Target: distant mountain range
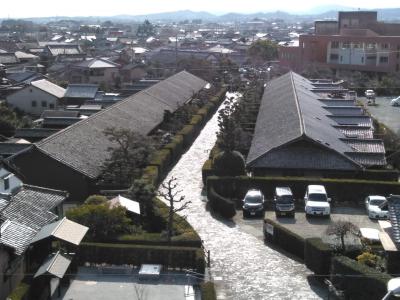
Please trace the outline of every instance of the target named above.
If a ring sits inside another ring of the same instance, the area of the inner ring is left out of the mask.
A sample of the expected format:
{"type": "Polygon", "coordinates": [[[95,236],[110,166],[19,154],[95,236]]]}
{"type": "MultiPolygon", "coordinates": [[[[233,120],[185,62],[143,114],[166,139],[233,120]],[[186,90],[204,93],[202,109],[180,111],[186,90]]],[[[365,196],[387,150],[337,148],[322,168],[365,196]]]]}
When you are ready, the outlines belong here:
{"type": "MultiPolygon", "coordinates": [[[[147,19],[147,20],[155,22],[156,21],[179,21],[199,19],[204,21],[215,22],[243,21],[257,19],[264,19],[303,20],[328,19],[337,19],[337,11],[346,11],[357,10],[357,9],[349,7],[334,5],[327,5],[314,8],[308,12],[296,13],[290,13],[282,11],[268,12],[262,12],[246,14],[238,13],[231,13],[220,15],[213,14],[208,12],[195,12],[190,10],[186,10],[171,12],[159,13],[144,15],[127,15],[105,16],[77,17],[69,17],[65,16],[49,17],[27,18],[24,19],[38,23],[45,23],[60,20],[78,20],[87,23],[99,22],[108,20],[113,21],[128,22],[126,21],[141,22],[147,19]]],[[[386,21],[395,21],[400,22],[400,8],[388,8],[386,9],[371,9],[374,11],[378,11],[378,19],[386,21]]]]}

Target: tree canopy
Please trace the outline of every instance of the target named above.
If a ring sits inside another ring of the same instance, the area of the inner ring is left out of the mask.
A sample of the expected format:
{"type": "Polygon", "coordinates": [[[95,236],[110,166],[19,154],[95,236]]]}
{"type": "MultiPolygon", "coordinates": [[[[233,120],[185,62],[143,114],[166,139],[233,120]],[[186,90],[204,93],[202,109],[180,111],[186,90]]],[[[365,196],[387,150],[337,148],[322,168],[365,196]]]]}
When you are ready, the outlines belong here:
{"type": "Polygon", "coordinates": [[[249,56],[253,62],[254,63],[262,63],[266,61],[276,60],[278,57],[278,49],[277,44],[271,41],[267,40],[258,40],[249,47],[248,54],[249,56]]]}

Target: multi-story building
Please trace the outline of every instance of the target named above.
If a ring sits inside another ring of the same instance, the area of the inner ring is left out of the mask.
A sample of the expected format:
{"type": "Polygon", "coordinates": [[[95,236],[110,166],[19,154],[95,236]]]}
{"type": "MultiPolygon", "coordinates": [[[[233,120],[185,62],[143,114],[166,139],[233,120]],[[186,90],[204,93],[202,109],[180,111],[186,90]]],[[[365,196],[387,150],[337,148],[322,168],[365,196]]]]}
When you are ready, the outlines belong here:
{"type": "Polygon", "coordinates": [[[354,12],[339,12],[338,21],[315,21],[315,33],[311,35],[300,35],[299,40],[299,44],[293,47],[287,46],[283,46],[279,48],[279,57],[281,66],[300,72],[312,65],[331,68],[333,70],[344,70],[361,71],[375,73],[394,73],[400,71],[400,24],[379,22],[377,19],[377,12],[367,11],[356,11],[354,12]]]}

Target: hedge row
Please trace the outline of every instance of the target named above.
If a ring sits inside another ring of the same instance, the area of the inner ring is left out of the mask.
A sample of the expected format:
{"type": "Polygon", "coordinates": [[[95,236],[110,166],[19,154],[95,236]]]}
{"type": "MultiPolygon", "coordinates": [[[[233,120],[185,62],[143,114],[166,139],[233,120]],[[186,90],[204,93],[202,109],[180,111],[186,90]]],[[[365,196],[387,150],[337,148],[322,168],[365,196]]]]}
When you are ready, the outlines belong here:
{"type": "Polygon", "coordinates": [[[250,177],[246,176],[232,177],[223,177],[211,176],[207,178],[207,189],[212,186],[216,192],[222,196],[229,198],[243,198],[247,191],[251,188],[257,188],[263,191],[264,195],[268,198],[272,199],[275,187],[282,186],[288,186],[291,188],[295,198],[299,199],[303,199],[307,185],[314,184],[325,185],[328,194],[335,202],[351,202],[359,204],[366,196],[376,194],[381,195],[400,194],[400,184],[397,182],[378,181],[360,180],[338,179],[292,177],[250,177]]]}
{"type": "Polygon", "coordinates": [[[217,300],[217,298],[214,283],[212,282],[204,282],[206,283],[202,283],[200,287],[201,291],[201,299],[204,300],[217,300]]]}
{"type": "Polygon", "coordinates": [[[207,193],[209,202],[213,210],[221,215],[222,217],[230,219],[236,215],[236,212],[235,203],[229,199],[225,198],[220,195],[211,187],[208,191],[207,193]]]}
{"type": "Polygon", "coordinates": [[[29,293],[29,291],[31,287],[28,283],[24,282],[20,282],[8,297],[8,299],[15,300],[21,300],[28,299],[29,293]]]}
{"type": "Polygon", "coordinates": [[[306,266],[317,275],[328,276],[330,272],[330,263],[332,255],[332,249],[325,243],[319,238],[309,238],[305,240],[304,251],[304,261],[306,266]]]}
{"type": "Polygon", "coordinates": [[[269,224],[273,226],[273,235],[268,234],[264,233],[266,241],[271,242],[275,244],[286,251],[304,260],[305,239],[302,237],[294,233],[278,223],[274,221],[269,219],[265,219],[263,223],[269,224]]]}
{"type": "Polygon", "coordinates": [[[331,281],[341,290],[345,290],[346,299],[360,300],[369,299],[382,299],[387,291],[387,283],[391,278],[391,276],[387,275],[347,257],[343,256],[338,256],[333,258],[332,262],[331,281]]]}
{"type": "Polygon", "coordinates": [[[143,178],[149,182],[156,186],[165,176],[171,167],[181,156],[186,148],[191,145],[203,127],[206,122],[215,112],[221,103],[225,99],[226,89],[222,89],[216,96],[212,97],[207,104],[197,111],[196,115],[193,115],[189,123],[182,128],[175,136],[172,141],[154,154],[148,166],[144,171],[143,178]]]}
{"type": "Polygon", "coordinates": [[[117,265],[122,265],[127,264],[136,266],[140,266],[142,264],[160,264],[172,268],[185,268],[195,270],[200,273],[204,274],[205,266],[205,261],[204,252],[201,248],[185,247],[159,246],[141,245],[114,244],[104,243],[82,243],[77,253],[76,262],[82,265],[87,262],[100,264],[103,263],[117,265]]]}

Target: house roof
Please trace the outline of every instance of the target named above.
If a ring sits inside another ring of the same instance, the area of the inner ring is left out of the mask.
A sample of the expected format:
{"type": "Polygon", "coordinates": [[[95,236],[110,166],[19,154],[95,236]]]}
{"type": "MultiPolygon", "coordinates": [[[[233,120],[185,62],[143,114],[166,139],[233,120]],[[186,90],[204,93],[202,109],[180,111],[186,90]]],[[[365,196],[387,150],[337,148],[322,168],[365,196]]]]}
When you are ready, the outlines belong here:
{"type": "Polygon", "coordinates": [[[100,87],[96,84],[69,84],[66,90],[65,97],[66,98],[77,98],[94,99],[99,88],[100,87]]]}
{"type": "Polygon", "coordinates": [[[123,197],[119,195],[119,196],[116,197],[110,200],[109,199],[110,207],[118,206],[119,205],[124,207],[130,212],[140,215],[141,211],[140,210],[140,204],[137,202],[127,198],[123,197]]]}
{"type": "Polygon", "coordinates": [[[61,240],[68,242],[75,245],[79,245],[87,232],[89,228],[69,220],[64,217],[64,218],[58,221],[44,226],[34,237],[31,242],[32,243],[45,239],[49,237],[54,237],[61,240]]]}
{"type": "Polygon", "coordinates": [[[82,68],[96,69],[96,68],[100,69],[109,68],[116,68],[120,67],[120,65],[106,59],[100,58],[92,58],[94,59],[86,60],[75,65],[75,67],[82,68]]]}
{"type": "Polygon", "coordinates": [[[28,53],[23,52],[21,51],[17,51],[16,53],[15,51],[15,56],[19,59],[39,59],[39,57],[35,55],[28,53]]]}
{"type": "Polygon", "coordinates": [[[8,220],[1,225],[0,244],[4,245],[13,249],[14,249],[16,255],[21,255],[26,249],[29,245],[31,240],[36,234],[36,230],[24,225],[14,221],[8,220]]]}
{"type": "Polygon", "coordinates": [[[71,262],[71,260],[70,259],[63,255],[58,251],[57,253],[47,258],[34,275],[33,277],[35,278],[43,275],[48,274],[55,276],[59,278],[63,278],[71,262]]]}
{"type": "Polygon", "coordinates": [[[5,52],[7,53],[0,53],[0,64],[5,64],[3,65],[12,64],[17,64],[19,61],[15,54],[13,53],[9,53],[5,52]]]}
{"type": "Polygon", "coordinates": [[[37,79],[41,79],[45,77],[41,74],[36,72],[30,71],[23,71],[25,72],[22,72],[8,73],[6,78],[14,82],[19,83],[24,82],[29,83],[37,79]]]}
{"type": "Polygon", "coordinates": [[[49,45],[49,44],[46,46],[52,56],[65,55],[78,55],[83,53],[78,45],[64,44],[57,44],[49,45]]]}
{"type": "Polygon", "coordinates": [[[79,112],[75,111],[63,110],[46,110],[42,113],[41,117],[42,119],[46,118],[63,117],[63,118],[67,117],[71,118],[71,117],[75,118],[79,117],[79,112]]]}
{"type": "Polygon", "coordinates": [[[111,127],[128,129],[141,134],[147,135],[163,121],[166,110],[173,112],[181,105],[191,99],[193,95],[200,91],[207,83],[203,80],[185,71],[183,71],[156,84],[151,87],[121,101],[63,130],[36,144],[37,149],[60,162],[91,178],[96,178],[100,175],[102,163],[109,157],[109,148],[115,146],[104,134],[104,130],[111,127]]]}
{"type": "Polygon", "coordinates": [[[50,211],[53,209],[65,200],[68,195],[66,192],[39,187],[28,185],[23,185],[18,192],[11,197],[8,204],[0,213],[0,218],[3,220],[10,220],[29,227],[35,230],[39,230],[45,225],[57,219],[57,216],[50,211]]]}
{"type": "Polygon", "coordinates": [[[4,157],[3,158],[13,155],[14,155],[21,151],[22,151],[31,146],[29,143],[13,143],[4,142],[0,143],[0,157],[4,157]]]}
{"type": "MultiPolygon", "coordinates": [[[[254,136],[247,160],[247,165],[252,166],[262,164],[279,169],[279,164],[286,168],[293,166],[297,168],[315,168],[336,169],[359,169],[364,166],[355,158],[358,154],[346,155],[355,152],[364,152],[369,147],[372,153],[379,148],[379,153],[384,153],[383,143],[374,141],[368,142],[347,139],[343,132],[333,126],[347,125],[371,127],[371,121],[369,117],[363,115],[337,116],[335,109],[328,111],[326,103],[319,101],[319,96],[312,91],[313,85],[305,78],[293,72],[289,72],[269,83],[265,90],[257,119],[254,136]],[[315,146],[305,147],[303,143],[294,147],[301,147],[294,152],[286,146],[299,141],[306,141],[315,146]],[[334,164],[323,162],[308,161],[305,156],[310,156],[310,152],[314,160],[333,160],[334,164]],[[305,155],[300,159],[299,152],[305,155]],[[311,152],[310,147],[314,148],[311,152]]],[[[387,163],[384,159],[381,163],[387,163]]]]}
{"type": "Polygon", "coordinates": [[[31,82],[31,85],[45,92],[58,98],[60,98],[64,97],[65,91],[65,89],[45,79],[40,79],[42,80],[39,80],[31,82]]]}
{"type": "Polygon", "coordinates": [[[30,140],[31,139],[40,139],[48,137],[60,130],[55,129],[41,128],[40,128],[19,128],[21,129],[16,129],[14,136],[16,138],[22,138],[30,140]]]}

